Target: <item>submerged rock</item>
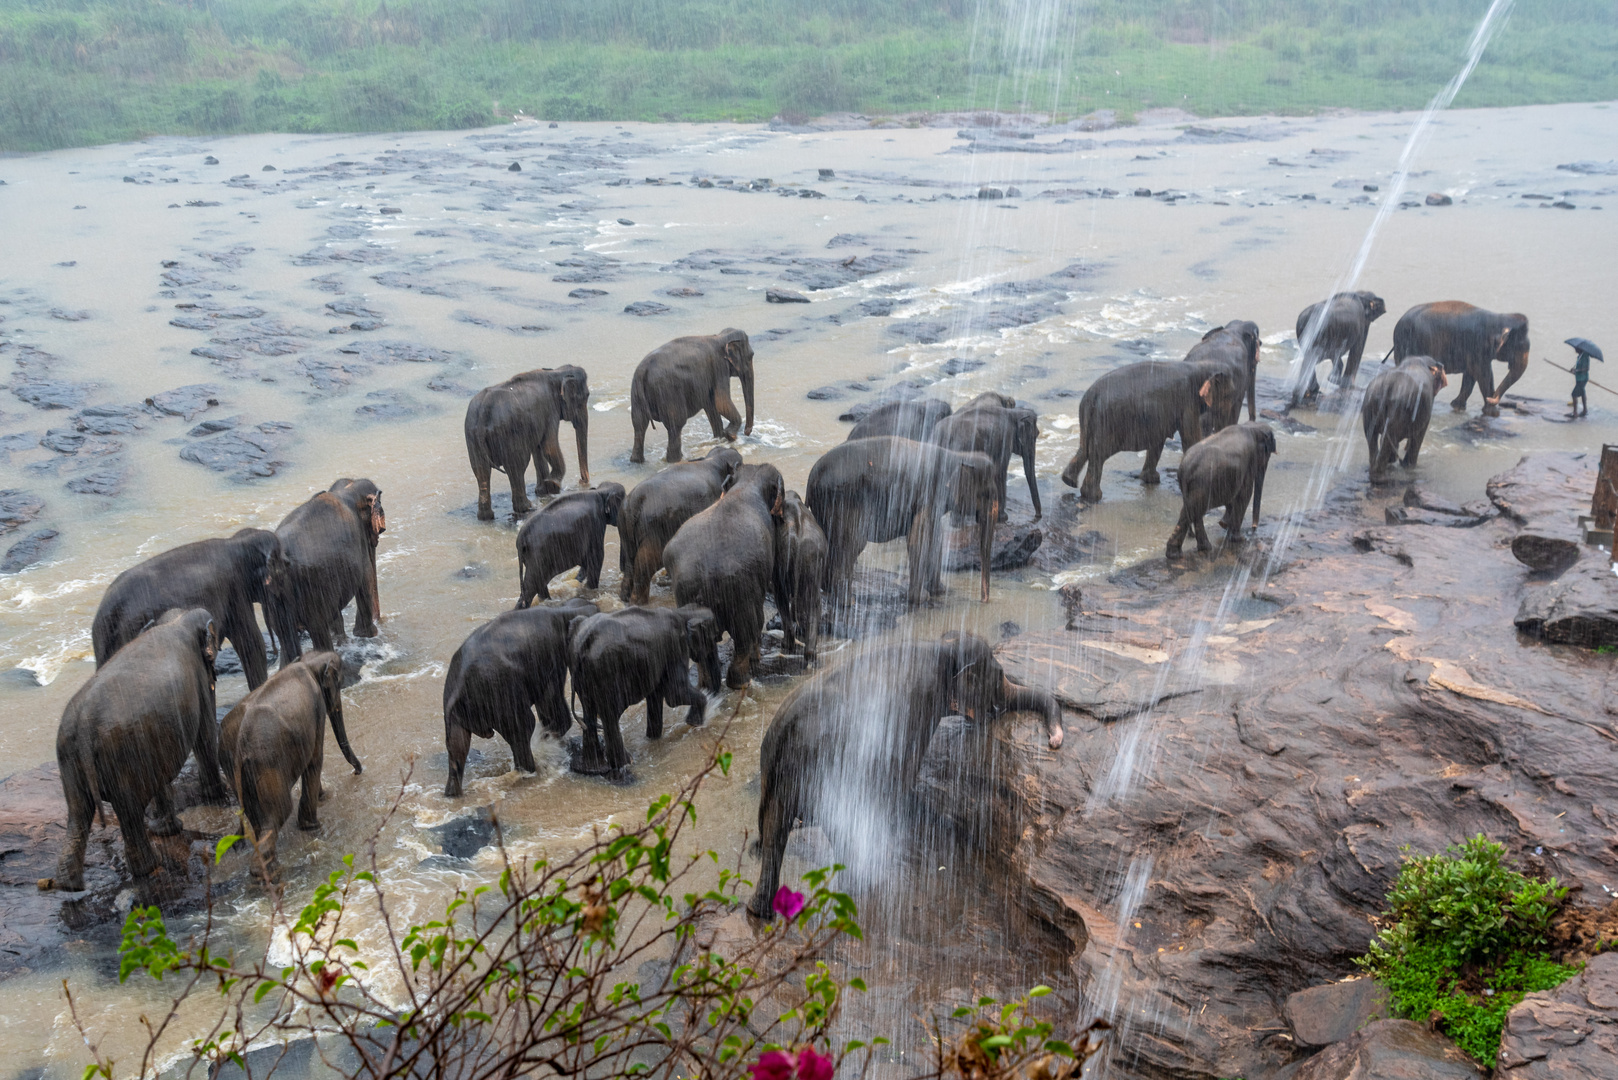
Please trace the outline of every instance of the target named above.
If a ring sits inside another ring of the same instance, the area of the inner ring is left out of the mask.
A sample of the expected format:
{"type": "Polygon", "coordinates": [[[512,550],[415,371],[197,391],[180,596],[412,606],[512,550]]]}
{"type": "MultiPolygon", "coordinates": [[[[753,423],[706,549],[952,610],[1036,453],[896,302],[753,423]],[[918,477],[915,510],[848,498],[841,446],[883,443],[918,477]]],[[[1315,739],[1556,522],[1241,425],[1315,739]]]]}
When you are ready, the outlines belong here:
{"type": "Polygon", "coordinates": [[[286,463],[278,457],[293,426],[288,422],[270,421],[248,430],[233,430],[186,446],[179,452],[182,459],[203,465],[217,472],[224,473],[239,482],[272,476],[286,463]]]}
{"type": "Polygon", "coordinates": [[[0,562],[0,573],[7,574],[17,573],[30,566],[45,560],[59,541],[60,534],[57,530],[48,528],[36,530],[6,549],[4,560],[0,562]]]}

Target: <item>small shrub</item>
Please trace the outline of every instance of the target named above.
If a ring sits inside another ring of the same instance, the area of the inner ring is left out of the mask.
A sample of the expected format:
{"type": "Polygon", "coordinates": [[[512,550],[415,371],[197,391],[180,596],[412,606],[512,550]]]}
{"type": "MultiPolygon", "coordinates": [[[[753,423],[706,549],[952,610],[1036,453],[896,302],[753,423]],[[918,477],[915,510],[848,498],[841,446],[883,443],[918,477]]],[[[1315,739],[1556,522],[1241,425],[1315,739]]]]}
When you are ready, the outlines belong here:
{"type": "Polygon", "coordinates": [[[1367,955],[1357,962],[1386,985],[1396,1011],[1411,1020],[1436,1023],[1468,1054],[1489,1067],[1494,1063],[1506,1014],[1527,993],[1554,988],[1579,970],[1553,961],[1545,948],[1552,921],[1568,891],[1555,881],[1535,881],[1504,865],[1505,847],[1480,835],[1445,854],[1407,858],[1387,897],[1388,911],[1367,955]]]}

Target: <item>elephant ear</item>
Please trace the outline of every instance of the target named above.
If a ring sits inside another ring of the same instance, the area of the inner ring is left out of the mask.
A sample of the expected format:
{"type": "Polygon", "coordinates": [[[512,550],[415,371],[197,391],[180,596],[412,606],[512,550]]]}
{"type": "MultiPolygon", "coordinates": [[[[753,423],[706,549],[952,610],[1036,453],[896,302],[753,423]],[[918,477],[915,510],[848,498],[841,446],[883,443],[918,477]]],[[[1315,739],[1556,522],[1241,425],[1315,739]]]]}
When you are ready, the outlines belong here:
{"type": "Polygon", "coordinates": [[[687,640],[694,656],[704,654],[716,644],[719,634],[715,617],[707,608],[687,615],[685,626],[687,640]]]}
{"type": "Polygon", "coordinates": [[[199,620],[198,643],[205,660],[211,669],[215,661],[219,647],[219,640],[215,621],[210,617],[203,620],[199,620]]]}

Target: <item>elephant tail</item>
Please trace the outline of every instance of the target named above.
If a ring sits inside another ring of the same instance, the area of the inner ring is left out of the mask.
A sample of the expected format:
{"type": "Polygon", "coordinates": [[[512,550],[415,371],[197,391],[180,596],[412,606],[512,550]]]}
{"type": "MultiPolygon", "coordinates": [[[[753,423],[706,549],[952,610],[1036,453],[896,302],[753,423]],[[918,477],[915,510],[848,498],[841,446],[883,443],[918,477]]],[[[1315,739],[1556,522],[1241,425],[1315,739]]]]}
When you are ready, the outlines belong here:
{"type": "Polygon", "coordinates": [[[94,809],[92,817],[97,818],[104,829],[108,825],[103,802],[99,788],[99,782],[94,751],[88,744],[88,740],[80,740],[78,751],[78,763],[84,789],[94,809]]]}
{"type": "Polygon", "coordinates": [[[1391,346],[1382,359],[1381,363],[1386,364],[1389,358],[1393,355],[1395,347],[1391,346]]]}

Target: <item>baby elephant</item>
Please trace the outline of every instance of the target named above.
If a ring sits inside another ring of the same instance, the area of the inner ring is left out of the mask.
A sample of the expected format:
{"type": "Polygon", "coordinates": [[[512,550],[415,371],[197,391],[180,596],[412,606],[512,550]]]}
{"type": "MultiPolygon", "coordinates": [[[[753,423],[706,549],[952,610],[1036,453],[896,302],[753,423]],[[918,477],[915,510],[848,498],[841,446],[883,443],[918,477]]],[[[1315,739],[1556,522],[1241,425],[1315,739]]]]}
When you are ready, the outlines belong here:
{"type": "Polygon", "coordinates": [[[221,755],[227,776],[233,781],[266,878],[272,881],[280,876],[276,853],[278,831],[292,812],[291,786],[302,779],[297,823],[302,830],[318,829],[317,806],[323,795],[321,779],[325,741],[325,722],[328,715],[340,750],[358,776],[363,767],[348,743],[341,703],[341,658],[333,651],[310,652],[278,672],[234,707],[222,721],[220,732],[221,755]]]}
{"type": "Polygon", "coordinates": [[[1401,463],[1406,469],[1415,467],[1430,422],[1433,402],[1437,392],[1448,384],[1442,364],[1430,357],[1410,356],[1400,361],[1394,369],[1379,373],[1367,388],[1361,410],[1362,425],[1369,451],[1369,475],[1373,484],[1384,480],[1402,442],[1407,447],[1401,463]]]}
{"type": "Polygon", "coordinates": [[[1259,520],[1263,486],[1269,460],[1276,451],[1274,432],[1268,424],[1252,422],[1225,427],[1186,450],[1178,473],[1183,502],[1179,520],[1167,543],[1166,558],[1179,558],[1188,530],[1194,529],[1199,552],[1211,551],[1202,519],[1211,507],[1224,506],[1226,510],[1221,522],[1227,533],[1227,543],[1241,543],[1242,521],[1251,498],[1255,528],[1259,520]]]}
{"type": "Polygon", "coordinates": [[[572,620],[569,630],[569,663],[573,689],[582,704],[583,750],[573,769],[590,774],[613,772],[630,764],[620,729],[621,714],[634,703],[645,700],[647,738],[661,738],[663,706],[688,705],[687,723],[695,727],[705,722],[706,697],[689,682],[690,663],[696,661],[705,686],[717,688],[720,674],[717,646],[720,633],[712,610],[695,604],[672,609],[633,607],[572,620]],[[598,726],[605,729],[606,748],[603,752],[598,726]]]}
{"type": "Polygon", "coordinates": [[[519,563],[520,594],[517,609],[527,608],[535,598],[550,599],[549,580],[576,566],[581,568],[585,588],[597,589],[604,560],[604,535],[607,524],[617,526],[626,491],[621,484],[606,482],[591,490],[560,496],[529,518],[520,530],[516,541],[519,563]]]}

